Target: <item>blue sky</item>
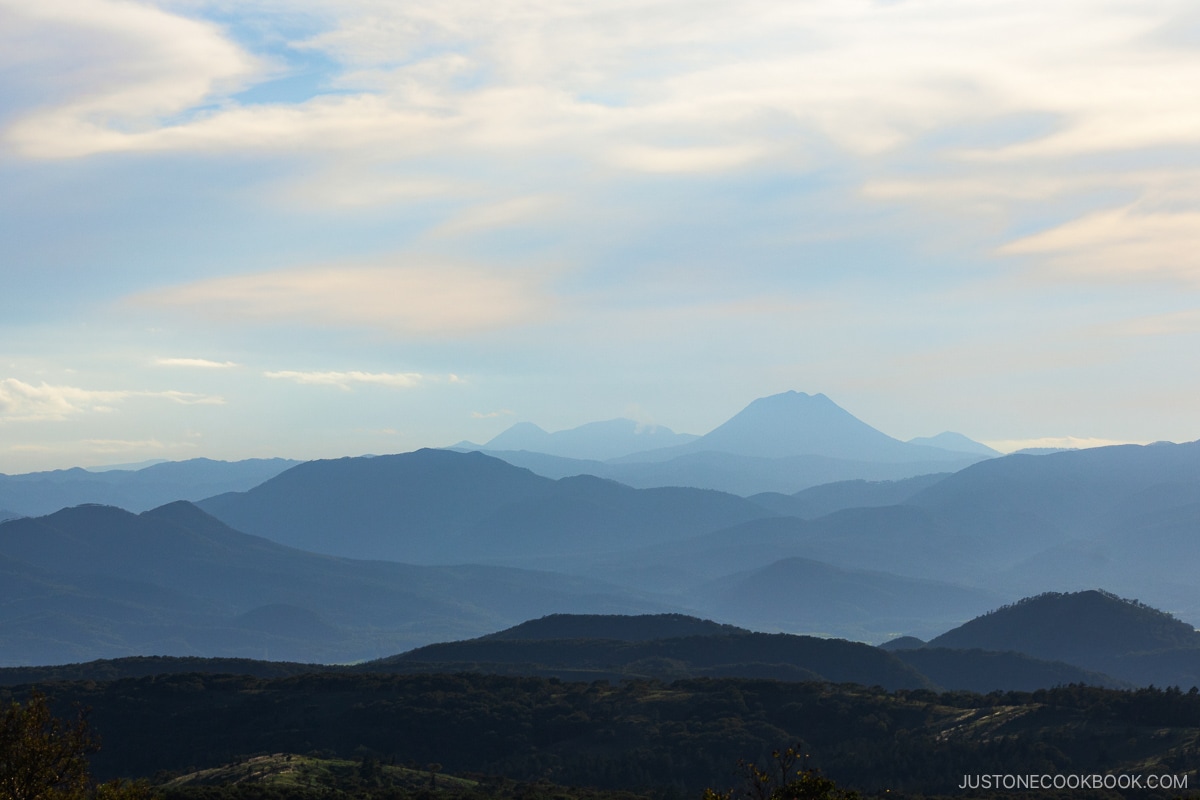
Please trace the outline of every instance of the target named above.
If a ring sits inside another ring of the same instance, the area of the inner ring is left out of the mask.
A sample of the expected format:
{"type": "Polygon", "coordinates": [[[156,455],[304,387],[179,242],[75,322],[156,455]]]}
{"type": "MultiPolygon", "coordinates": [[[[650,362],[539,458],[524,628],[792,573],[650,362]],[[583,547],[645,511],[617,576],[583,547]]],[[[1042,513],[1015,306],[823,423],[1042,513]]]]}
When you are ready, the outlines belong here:
{"type": "Polygon", "coordinates": [[[1006,449],[1030,443],[1195,440],[1200,426],[1200,10],[1175,0],[899,0],[540,2],[321,0],[0,0],[0,472],[169,458],[329,457],[485,440],[520,419],[554,430],[620,415],[703,434],[756,397],[790,389],[824,393],[862,419],[901,439],[953,429],[1006,449]]]}

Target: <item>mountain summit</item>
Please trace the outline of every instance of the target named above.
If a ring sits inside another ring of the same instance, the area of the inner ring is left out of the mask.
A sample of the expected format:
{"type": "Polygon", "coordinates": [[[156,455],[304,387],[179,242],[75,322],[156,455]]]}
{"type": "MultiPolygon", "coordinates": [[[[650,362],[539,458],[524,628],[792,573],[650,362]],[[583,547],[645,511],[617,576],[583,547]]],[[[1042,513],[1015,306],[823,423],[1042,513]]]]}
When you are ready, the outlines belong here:
{"type": "Polygon", "coordinates": [[[755,400],[740,412],[707,434],[687,444],[632,456],[629,460],[661,460],[681,455],[708,451],[763,458],[784,458],[798,456],[817,456],[852,461],[899,463],[917,461],[935,461],[963,459],[963,452],[953,453],[941,448],[906,443],[885,434],[860,420],[823,395],[789,391],[755,400]]]}

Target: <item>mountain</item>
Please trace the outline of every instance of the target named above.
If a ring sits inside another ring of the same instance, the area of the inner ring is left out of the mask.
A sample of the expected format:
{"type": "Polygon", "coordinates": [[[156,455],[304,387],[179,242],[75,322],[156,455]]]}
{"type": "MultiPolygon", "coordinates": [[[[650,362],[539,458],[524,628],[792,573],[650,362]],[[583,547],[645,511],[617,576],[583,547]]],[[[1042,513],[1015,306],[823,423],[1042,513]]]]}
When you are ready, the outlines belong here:
{"type": "Polygon", "coordinates": [[[961,461],[932,460],[891,463],[847,460],[818,455],[802,455],[777,458],[749,456],[709,451],[677,455],[661,461],[637,461],[622,459],[603,461],[572,459],[525,451],[487,451],[487,454],[546,477],[559,478],[587,474],[610,479],[637,488],[680,486],[709,489],[745,496],[750,496],[768,492],[786,494],[838,481],[890,482],[962,468],[978,461],[975,456],[963,456],[961,461]]]}
{"type": "Polygon", "coordinates": [[[137,515],[108,506],[82,506],[0,524],[0,665],[73,662],[134,655],[219,656],[274,658],[308,662],[356,660],[431,641],[486,632],[531,617],[559,611],[597,612],[671,610],[656,600],[587,579],[498,567],[423,567],[396,563],[355,561],[303,552],[234,530],[189,503],[178,502],[137,515]]]}
{"type": "Polygon", "coordinates": [[[815,486],[787,495],[776,493],[765,493],[749,496],[750,500],[784,515],[812,519],[846,509],[900,505],[921,491],[937,483],[951,473],[937,473],[896,480],[877,481],[857,480],[839,481],[815,486]]]}
{"type": "Polygon", "coordinates": [[[1091,590],[1072,593],[1048,593],[1031,597],[976,618],[931,640],[925,647],[1017,652],[1043,659],[1065,662],[1108,673],[1115,677],[1143,685],[1174,676],[1170,683],[1190,686],[1200,679],[1200,632],[1172,616],[1134,600],[1125,600],[1105,591],[1091,590]]]}
{"type": "Polygon", "coordinates": [[[515,424],[479,448],[489,451],[527,451],[576,459],[603,461],[637,452],[684,444],[697,438],[690,434],[678,434],[663,426],[647,425],[628,419],[621,418],[591,423],[550,434],[533,423],[525,422],[515,424]]]}
{"type": "Polygon", "coordinates": [[[177,500],[195,501],[219,493],[249,489],[300,462],[284,459],[253,459],[231,462],[199,458],[177,462],[162,462],[137,470],[110,469],[98,472],[79,468],[14,475],[0,475],[0,506],[12,509],[12,516],[39,516],[67,507],[91,503],[112,505],[138,512],[146,510],[177,500]]]}
{"type": "Polygon", "coordinates": [[[691,604],[704,612],[726,620],[762,629],[844,636],[860,640],[879,641],[900,632],[936,630],[940,624],[962,620],[996,606],[997,594],[940,581],[909,578],[884,572],[842,568],[805,558],[792,557],[740,574],[720,577],[689,597],[691,604]]]}
{"type": "Polygon", "coordinates": [[[685,454],[709,451],[764,458],[781,458],[793,456],[821,456],[843,460],[892,463],[923,461],[970,462],[980,457],[938,448],[905,443],[886,435],[856,418],[822,394],[811,395],[790,391],[755,400],[728,421],[690,443],[627,456],[623,461],[662,461],[685,454]]]}
{"type": "Polygon", "coordinates": [[[198,505],[235,528],[296,547],[347,557],[388,559],[413,563],[464,563],[490,558],[525,564],[554,555],[600,552],[637,544],[673,540],[772,514],[743,498],[707,490],[672,488],[639,490],[587,475],[553,481],[481,453],[427,449],[398,455],[305,462],[248,492],[216,496],[198,505]]]}
{"type": "Polygon", "coordinates": [[[931,437],[918,437],[908,440],[909,444],[934,447],[953,452],[960,452],[989,457],[996,457],[1002,455],[1002,453],[986,445],[971,439],[959,433],[947,431],[931,437]]]}

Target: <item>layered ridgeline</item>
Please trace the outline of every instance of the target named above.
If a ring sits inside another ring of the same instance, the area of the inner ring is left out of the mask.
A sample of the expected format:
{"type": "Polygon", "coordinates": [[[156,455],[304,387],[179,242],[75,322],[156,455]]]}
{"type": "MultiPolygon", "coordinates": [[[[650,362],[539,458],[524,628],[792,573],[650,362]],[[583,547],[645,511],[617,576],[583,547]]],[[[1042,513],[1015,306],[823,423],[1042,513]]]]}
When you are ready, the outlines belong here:
{"type": "Polygon", "coordinates": [[[824,395],[787,392],[756,400],[733,417],[702,437],[683,437],[663,429],[647,428],[629,420],[614,420],[550,434],[529,423],[519,423],[482,446],[460,443],[456,449],[482,450],[546,476],[555,478],[584,473],[610,478],[634,487],[683,486],[717,489],[743,495],[770,492],[790,493],[815,485],[844,480],[893,480],[919,475],[953,471],[998,453],[959,434],[944,434],[921,441],[904,442],[884,434],[845,411],[824,395]],[[610,446],[600,446],[595,439],[600,430],[613,434],[610,446]]]}
{"type": "Polygon", "coordinates": [[[553,614],[477,638],[433,644],[361,664],[334,667],[230,658],[131,657],[46,667],[0,667],[0,685],[69,680],[114,680],[162,674],[231,673],[271,678],[330,671],[368,673],[480,673],[552,677],[575,681],[653,679],[668,681],[701,677],[729,677],[852,684],[900,689],[1030,690],[1072,683],[1113,686],[1125,684],[1091,670],[1014,653],[987,653],[977,650],[921,650],[938,656],[929,674],[905,652],[897,652],[845,640],[783,634],[766,634],[681,614],[629,615],[553,614]]]}
{"type": "Polygon", "coordinates": [[[234,462],[198,458],[184,461],[160,463],[138,469],[114,469],[96,471],[79,468],[12,475],[0,475],[0,521],[21,516],[41,516],[67,507],[89,503],[113,505],[138,513],[177,500],[196,501],[219,493],[249,489],[299,463],[288,459],[252,459],[234,462]]]}
{"type": "Polygon", "coordinates": [[[658,600],[583,578],[489,566],[422,567],[397,563],[356,561],[312,554],[234,530],[189,503],[179,502],[137,515],[107,506],[79,506],[44,517],[13,520],[0,525],[0,665],[53,664],[129,655],[234,656],[314,662],[362,660],[436,640],[483,633],[527,618],[556,611],[607,612],[669,609],[658,600]]]}
{"type": "MultiPolygon", "coordinates": [[[[620,578],[657,575],[667,581],[683,574],[717,579],[734,571],[762,569],[785,558],[803,558],[846,570],[866,570],[944,583],[951,575],[955,584],[1002,595],[1006,601],[1048,590],[1077,591],[1102,586],[1124,597],[1136,597],[1188,620],[1200,619],[1200,600],[1192,577],[1200,568],[1200,442],[1183,444],[1126,445],[1037,456],[1016,455],[982,461],[925,486],[887,487],[885,491],[915,489],[900,505],[842,508],[816,518],[764,517],[696,536],[669,547],[650,545],[617,557],[595,561],[591,574],[620,578]]],[[[875,491],[869,484],[851,484],[829,490],[835,497],[821,511],[840,505],[837,494],[870,500],[875,491]]],[[[890,629],[928,638],[951,626],[890,629]]],[[[781,513],[788,511],[788,497],[753,498],[781,513]]],[[[997,604],[991,603],[966,614],[965,619],[997,604]]],[[[806,492],[792,498],[800,505],[806,492]]]]}
{"type": "Polygon", "coordinates": [[[1013,653],[995,654],[976,651],[948,651],[955,670],[942,663],[932,665],[941,680],[935,680],[902,654],[843,640],[757,632],[676,614],[628,616],[554,615],[471,640],[431,645],[362,665],[358,670],[424,672],[481,672],[516,675],[537,675],[572,680],[657,678],[663,680],[703,677],[767,678],[788,681],[822,681],[880,686],[891,689],[929,688],[984,691],[1029,690],[1073,683],[1107,686],[1126,685],[1101,673],[1076,666],[1013,653]]]}

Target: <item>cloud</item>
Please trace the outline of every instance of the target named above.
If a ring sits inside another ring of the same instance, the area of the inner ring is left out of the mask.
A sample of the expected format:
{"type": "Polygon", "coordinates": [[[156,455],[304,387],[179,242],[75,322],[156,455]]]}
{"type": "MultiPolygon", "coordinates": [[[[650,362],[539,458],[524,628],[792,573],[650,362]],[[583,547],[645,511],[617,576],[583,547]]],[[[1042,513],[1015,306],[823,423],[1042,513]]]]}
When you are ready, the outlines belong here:
{"type": "Polygon", "coordinates": [[[499,418],[503,416],[515,415],[514,411],[506,409],[499,410],[485,413],[479,412],[471,412],[471,419],[492,419],[499,418]]]}
{"type": "Polygon", "coordinates": [[[225,369],[240,366],[236,363],[231,361],[220,362],[201,358],[159,358],[154,361],[157,366],[199,368],[202,369],[225,369]]]}
{"type": "Polygon", "coordinates": [[[989,440],[983,444],[1004,453],[1011,453],[1021,449],[1036,448],[1085,449],[1126,444],[1145,444],[1145,442],[1134,442],[1091,437],[1083,437],[1062,436],[1024,439],[989,440]]]}
{"type": "Polygon", "coordinates": [[[1047,263],[1062,272],[1079,277],[1116,278],[1158,276],[1185,280],[1200,285],[1200,211],[1142,212],[1135,205],[1098,212],[1076,219],[1043,232],[1019,239],[1000,248],[1002,255],[1034,255],[1046,257],[1047,263]]]}
{"type": "Polygon", "coordinates": [[[113,411],[115,405],[132,398],[147,398],[162,399],[185,405],[205,404],[210,405],[224,404],[224,398],[178,391],[90,390],[77,387],[51,385],[44,382],[37,386],[15,379],[0,379],[0,422],[59,421],[84,413],[103,413],[113,411]]]}
{"type": "Polygon", "coordinates": [[[372,373],[356,371],[303,372],[299,371],[272,371],[263,373],[267,378],[287,380],[306,385],[317,385],[334,386],[347,391],[351,389],[352,384],[380,385],[395,388],[415,388],[427,382],[428,377],[418,373],[372,373]]]}
{"type": "Polygon", "coordinates": [[[471,208],[437,227],[430,234],[436,236],[458,236],[500,228],[504,228],[533,223],[544,223],[562,199],[551,196],[532,196],[515,198],[471,208]]]}
{"type": "Polygon", "coordinates": [[[117,0],[0,0],[0,63],[19,85],[15,86],[0,78],[0,93],[32,107],[11,126],[4,137],[19,153],[38,158],[76,157],[107,150],[127,149],[126,143],[135,140],[177,115],[192,111],[215,96],[238,90],[253,76],[264,71],[262,63],[239,48],[213,23],[184,17],[142,4],[117,0]]]}
{"type": "Polygon", "coordinates": [[[187,311],[204,317],[253,323],[284,323],[323,327],[373,327],[401,334],[453,336],[532,324],[549,315],[551,302],[536,274],[526,270],[509,270],[445,265],[437,266],[357,267],[287,270],[215,279],[149,292],[130,298],[135,305],[173,311],[187,311]]]}

